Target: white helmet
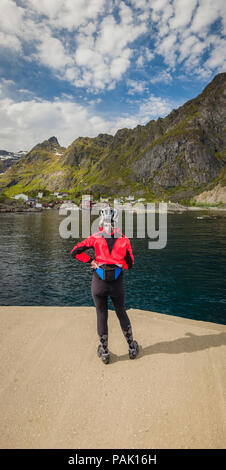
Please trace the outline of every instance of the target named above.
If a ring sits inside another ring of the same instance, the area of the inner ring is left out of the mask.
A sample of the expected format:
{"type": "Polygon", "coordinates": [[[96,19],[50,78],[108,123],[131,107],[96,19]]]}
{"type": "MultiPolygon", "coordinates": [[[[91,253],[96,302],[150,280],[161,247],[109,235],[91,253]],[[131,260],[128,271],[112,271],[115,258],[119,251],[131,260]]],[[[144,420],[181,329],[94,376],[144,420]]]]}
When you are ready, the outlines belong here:
{"type": "Polygon", "coordinates": [[[106,224],[109,224],[114,225],[114,224],[118,219],[118,214],[117,210],[109,206],[105,207],[106,208],[101,209],[99,214],[100,216],[100,221],[99,225],[102,226],[106,224]]]}

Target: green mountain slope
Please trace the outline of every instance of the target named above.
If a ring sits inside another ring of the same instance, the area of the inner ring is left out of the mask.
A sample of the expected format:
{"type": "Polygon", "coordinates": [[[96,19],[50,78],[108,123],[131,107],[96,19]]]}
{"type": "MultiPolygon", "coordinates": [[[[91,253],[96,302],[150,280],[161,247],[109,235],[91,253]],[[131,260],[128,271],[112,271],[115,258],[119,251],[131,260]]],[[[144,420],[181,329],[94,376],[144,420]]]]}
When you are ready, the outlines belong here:
{"type": "Polygon", "coordinates": [[[189,101],[163,119],[153,120],[144,126],[138,126],[133,129],[121,129],[113,136],[101,134],[95,138],[78,138],[66,149],[60,147],[56,138],[52,138],[36,146],[23,158],[0,176],[0,185],[5,194],[11,195],[21,192],[28,192],[34,189],[66,190],[77,195],[84,193],[92,193],[97,196],[102,195],[122,196],[132,194],[150,199],[156,199],[163,198],[173,200],[190,199],[205,190],[211,189],[218,184],[225,186],[226,143],[226,72],[216,76],[199,96],[189,101]]]}

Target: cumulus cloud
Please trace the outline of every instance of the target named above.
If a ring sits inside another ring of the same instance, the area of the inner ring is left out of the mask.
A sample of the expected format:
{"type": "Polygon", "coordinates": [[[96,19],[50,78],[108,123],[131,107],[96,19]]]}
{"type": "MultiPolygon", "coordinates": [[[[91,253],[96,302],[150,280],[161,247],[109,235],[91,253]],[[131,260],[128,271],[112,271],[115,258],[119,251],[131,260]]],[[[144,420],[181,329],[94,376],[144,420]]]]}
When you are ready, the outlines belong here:
{"type": "Polygon", "coordinates": [[[150,62],[155,58],[155,54],[147,47],[143,47],[145,46],[139,48],[139,55],[136,61],[136,65],[139,67],[143,67],[144,65],[149,63],[150,62]]]}
{"type": "Polygon", "coordinates": [[[197,0],[174,0],[173,5],[173,14],[171,18],[169,20],[169,25],[171,29],[179,29],[183,28],[191,23],[192,15],[197,4],[197,0]]]}
{"type": "Polygon", "coordinates": [[[70,56],[65,53],[65,50],[63,45],[59,39],[53,37],[47,36],[44,41],[39,44],[37,48],[37,54],[40,61],[45,65],[54,69],[61,69],[68,65],[72,64],[72,60],[70,56]]]}
{"type": "Polygon", "coordinates": [[[148,99],[144,100],[140,107],[139,114],[141,123],[146,123],[147,121],[152,119],[156,119],[159,117],[163,117],[170,113],[172,109],[176,108],[179,104],[174,101],[165,98],[154,96],[152,93],[148,99]]]}
{"type": "Polygon", "coordinates": [[[138,67],[142,67],[144,64],[144,56],[143,55],[139,55],[139,57],[137,59],[136,64],[138,67]]]}
{"type": "Polygon", "coordinates": [[[71,0],[39,0],[38,2],[35,0],[22,0],[24,7],[28,6],[37,14],[45,15],[47,23],[48,23],[54,28],[65,29],[69,31],[72,31],[81,25],[86,24],[88,20],[96,19],[99,14],[103,13],[106,4],[106,0],[81,0],[77,1],[71,0]]]}
{"type": "Polygon", "coordinates": [[[152,84],[159,83],[166,83],[166,84],[171,82],[172,80],[172,76],[169,71],[163,70],[158,73],[150,78],[150,83],[154,83],[152,84]]]}
{"type": "Polygon", "coordinates": [[[13,50],[13,51],[17,52],[21,51],[21,43],[19,39],[15,36],[11,34],[10,34],[0,31],[0,47],[1,47],[13,50]]]}
{"type": "Polygon", "coordinates": [[[0,45],[10,48],[15,51],[21,51],[26,42],[34,48],[29,58],[49,67],[56,76],[70,81],[76,87],[88,87],[93,91],[107,88],[112,89],[121,78],[129,67],[133,56],[133,42],[145,32],[147,27],[144,14],[139,20],[135,15],[134,10],[123,1],[113,3],[111,0],[52,0],[21,0],[20,6],[11,0],[1,0],[4,4],[4,19],[0,18],[0,28],[2,32],[0,36],[0,45]],[[117,17],[113,14],[117,9],[117,17]]]}
{"type": "Polygon", "coordinates": [[[223,35],[226,31],[226,17],[225,0],[145,0],[116,0],[21,0],[17,2],[12,0],[1,0],[3,14],[0,18],[0,47],[7,48],[29,60],[35,61],[49,68],[59,78],[67,80],[76,87],[85,87],[94,92],[101,90],[114,88],[134,63],[142,69],[160,55],[173,72],[178,66],[183,67],[187,73],[196,73],[201,67],[204,73],[223,70],[218,58],[221,53],[225,59],[223,35]],[[215,34],[211,29],[215,21],[219,21],[218,30],[215,34]],[[25,52],[27,43],[33,49],[28,57],[25,52]],[[142,37],[144,39],[142,46],[136,41],[142,37]],[[210,36],[214,37],[210,42],[210,36]]]}
{"type": "Polygon", "coordinates": [[[226,58],[225,54],[226,48],[226,40],[224,39],[219,38],[215,37],[213,40],[214,44],[214,48],[211,52],[208,59],[205,64],[207,69],[211,69],[211,70],[215,68],[220,72],[222,72],[226,70],[226,58]]]}
{"type": "MultiPolygon", "coordinates": [[[[11,151],[15,151],[32,148],[35,144],[48,138],[52,135],[56,135],[62,145],[67,146],[76,138],[80,136],[85,136],[94,137],[101,133],[107,133],[114,134],[118,129],[126,127],[132,128],[139,124],[146,124],[150,119],[154,119],[165,116],[168,113],[176,106],[175,102],[151,95],[146,99],[141,99],[138,105],[137,112],[133,114],[119,114],[109,118],[96,112],[95,105],[99,103],[100,99],[92,100],[88,103],[82,105],[72,100],[70,95],[65,94],[53,101],[43,100],[33,97],[25,99],[25,90],[18,90],[24,94],[23,100],[16,100],[7,95],[7,90],[11,85],[4,82],[0,84],[0,105],[1,109],[0,118],[0,135],[1,147],[11,151]]],[[[135,87],[137,83],[131,83],[135,87]]]]}
{"type": "Polygon", "coordinates": [[[224,63],[225,55],[223,37],[220,36],[226,32],[226,13],[224,0],[174,0],[170,3],[166,0],[154,0],[150,3],[153,24],[155,25],[155,52],[162,55],[166,64],[173,70],[181,63],[187,73],[195,74],[199,74],[202,69],[202,77],[210,75],[213,70],[217,72],[222,71],[222,65],[218,59],[220,52],[224,63]],[[217,32],[213,34],[212,27],[217,20],[219,24],[217,32]],[[212,35],[212,41],[209,40],[212,35]]]}
{"type": "Polygon", "coordinates": [[[12,33],[21,31],[21,25],[24,13],[23,8],[19,7],[16,3],[11,0],[1,0],[1,13],[2,11],[0,18],[0,30],[6,33],[12,33]]]}
{"type": "Polygon", "coordinates": [[[126,83],[127,83],[128,90],[128,94],[133,95],[137,94],[138,93],[142,93],[145,91],[146,87],[146,82],[144,81],[139,81],[128,79],[126,83]]]}
{"type": "Polygon", "coordinates": [[[90,109],[73,102],[60,99],[52,102],[47,100],[38,101],[35,99],[16,102],[12,99],[8,98],[4,98],[0,100],[1,111],[0,120],[0,134],[1,146],[7,149],[17,150],[25,148],[28,149],[37,143],[47,138],[52,135],[57,135],[62,145],[67,145],[73,141],[76,137],[85,135],[94,136],[106,129],[106,123],[103,119],[90,113],[90,109]]]}
{"type": "Polygon", "coordinates": [[[93,31],[89,32],[81,30],[77,38],[78,46],[75,53],[75,61],[80,70],[80,74],[79,81],[76,79],[76,86],[89,86],[92,88],[102,89],[106,86],[111,89],[114,87],[116,81],[120,80],[130,65],[130,61],[133,56],[133,50],[131,46],[136,39],[146,31],[146,23],[136,24],[132,9],[127,6],[124,2],[120,2],[119,13],[120,21],[117,22],[113,15],[109,14],[100,21],[98,29],[98,34],[95,40],[93,31]]]}

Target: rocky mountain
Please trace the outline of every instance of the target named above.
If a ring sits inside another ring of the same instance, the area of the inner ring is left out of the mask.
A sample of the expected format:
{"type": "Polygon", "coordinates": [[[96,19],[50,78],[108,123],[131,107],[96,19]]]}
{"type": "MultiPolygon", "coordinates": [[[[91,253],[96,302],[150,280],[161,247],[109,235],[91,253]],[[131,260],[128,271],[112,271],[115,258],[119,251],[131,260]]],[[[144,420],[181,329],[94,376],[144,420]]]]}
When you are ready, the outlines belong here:
{"type": "Polygon", "coordinates": [[[225,165],[226,167],[226,73],[221,73],[215,77],[199,96],[189,101],[179,108],[173,111],[166,117],[151,121],[144,126],[139,125],[133,129],[122,129],[117,131],[115,135],[100,134],[94,138],[78,138],[66,149],[60,146],[56,138],[52,137],[42,143],[37,145],[24,157],[0,176],[0,184],[5,194],[12,195],[22,191],[28,192],[34,189],[66,190],[77,196],[87,192],[98,196],[103,195],[121,196],[132,194],[145,197],[149,200],[164,199],[174,201],[189,200],[199,195],[204,191],[212,191],[215,186],[226,187],[225,165]]]}
{"type": "Polygon", "coordinates": [[[4,150],[0,150],[0,173],[1,173],[5,172],[7,168],[8,168],[16,162],[23,156],[28,152],[24,151],[20,151],[15,153],[16,152],[11,152],[4,150]]]}

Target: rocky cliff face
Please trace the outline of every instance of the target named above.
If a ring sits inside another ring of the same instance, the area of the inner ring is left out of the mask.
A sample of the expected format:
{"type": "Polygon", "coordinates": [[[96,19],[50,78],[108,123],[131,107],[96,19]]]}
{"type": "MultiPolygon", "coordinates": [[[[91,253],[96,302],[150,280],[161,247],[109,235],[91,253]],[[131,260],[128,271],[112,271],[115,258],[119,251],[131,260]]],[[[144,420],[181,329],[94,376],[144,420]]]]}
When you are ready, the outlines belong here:
{"type": "MultiPolygon", "coordinates": [[[[136,176],[136,180],[144,179],[153,192],[161,192],[161,188],[172,191],[172,195],[178,190],[185,195],[190,196],[195,191],[203,187],[218,175],[225,166],[226,160],[226,136],[225,132],[226,116],[226,74],[221,74],[215,78],[211,84],[207,86],[203,93],[195,99],[187,103],[182,107],[172,113],[162,121],[162,136],[154,128],[155,138],[151,142],[149,147],[143,153],[131,166],[131,170],[136,176]]],[[[153,123],[152,127],[157,126],[153,123]]]]}
{"type": "Polygon", "coordinates": [[[212,190],[215,185],[225,186],[226,145],[226,72],[216,76],[198,97],[189,101],[163,119],[151,121],[145,126],[138,126],[134,129],[121,129],[113,136],[102,133],[95,138],[77,138],[67,149],[61,148],[55,136],[36,146],[19,162],[3,174],[0,180],[3,190],[7,193],[8,189],[12,192],[42,187],[48,189],[70,190],[76,194],[88,192],[98,195],[127,195],[132,194],[154,199],[163,198],[175,201],[191,199],[205,190],[212,190]]]}
{"type": "Polygon", "coordinates": [[[126,129],[117,132],[110,146],[108,154],[97,165],[96,170],[101,170],[112,184],[113,180],[117,183],[119,192],[131,192],[135,190],[142,194],[152,193],[163,197],[168,195],[173,201],[183,198],[189,198],[201,191],[225,169],[226,157],[226,135],[225,131],[226,119],[226,74],[220,74],[207,86],[201,95],[178,109],[173,111],[164,119],[149,122],[146,126],[139,126],[131,131],[126,129]],[[116,177],[115,167],[122,177],[116,177]]]}

